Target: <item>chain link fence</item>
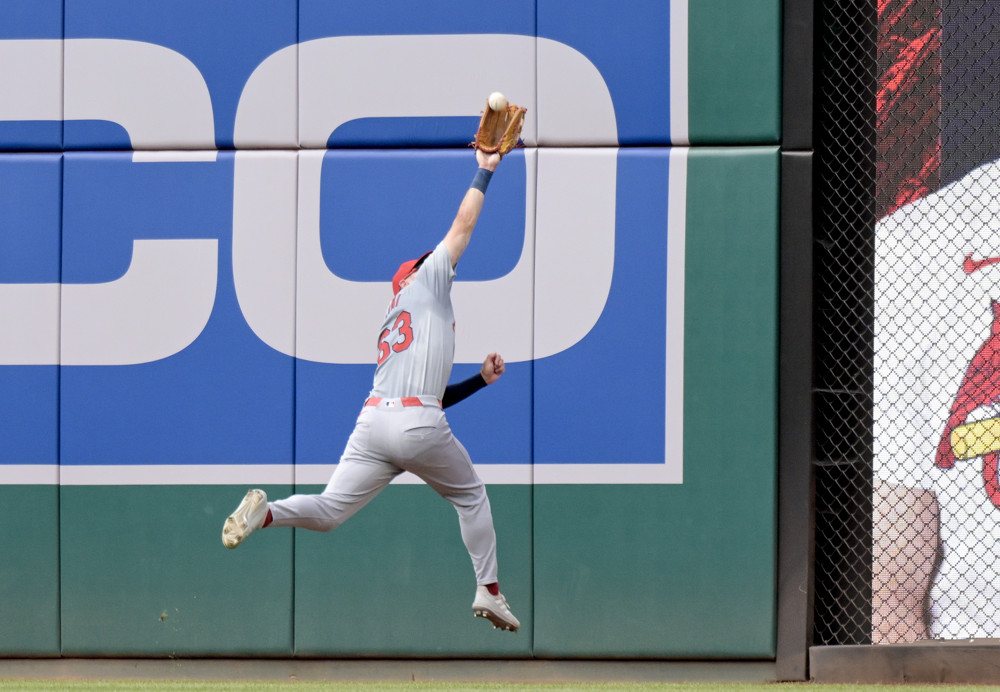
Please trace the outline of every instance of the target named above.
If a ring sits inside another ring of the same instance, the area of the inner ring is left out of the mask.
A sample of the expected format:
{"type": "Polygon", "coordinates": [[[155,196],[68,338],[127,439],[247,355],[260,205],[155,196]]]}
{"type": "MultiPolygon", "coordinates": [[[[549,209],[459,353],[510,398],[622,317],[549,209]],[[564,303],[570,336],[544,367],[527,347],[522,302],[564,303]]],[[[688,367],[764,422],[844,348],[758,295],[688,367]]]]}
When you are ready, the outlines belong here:
{"type": "Polygon", "coordinates": [[[888,644],[930,639],[1000,638],[1000,473],[1000,3],[996,0],[831,0],[817,4],[814,377],[816,472],[815,644],[888,644]]]}
{"type": "Polygon", "coordinates": [[[872,408],[872,290],[874,243],[874,154],[875,0],[839,0],[817,4],[816,119],[816,156],[814,282],[814,389],[816,462],[815,475],[815,642],[826,644],[868,643],[871,636],[871,576],[872,448],[870,419],[872,408]]]}

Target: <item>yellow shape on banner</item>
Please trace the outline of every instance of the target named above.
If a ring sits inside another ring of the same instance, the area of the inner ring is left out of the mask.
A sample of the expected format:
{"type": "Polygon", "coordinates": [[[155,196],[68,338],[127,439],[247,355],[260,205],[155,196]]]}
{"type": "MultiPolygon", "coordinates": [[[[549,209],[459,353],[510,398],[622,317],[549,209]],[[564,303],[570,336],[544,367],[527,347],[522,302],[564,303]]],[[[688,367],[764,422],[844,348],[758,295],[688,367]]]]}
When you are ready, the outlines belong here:
{"type": "Polygon", "coordinates": [[[1000,417],[986,420],[969,423],[956,427],[951,434],[950,440],[955,456],[959,459],[967,459],[993,452],[1000,451],[1000,417]]]}

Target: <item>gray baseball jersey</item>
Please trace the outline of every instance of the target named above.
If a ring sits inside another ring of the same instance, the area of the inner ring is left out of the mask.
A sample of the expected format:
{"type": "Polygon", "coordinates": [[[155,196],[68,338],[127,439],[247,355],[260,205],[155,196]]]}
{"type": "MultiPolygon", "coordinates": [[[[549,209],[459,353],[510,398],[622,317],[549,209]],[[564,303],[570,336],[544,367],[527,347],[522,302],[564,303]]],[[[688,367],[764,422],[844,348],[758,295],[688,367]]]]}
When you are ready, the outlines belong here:
{"type": "Polygon", "coordinates": [[[455,322],[450,293],[455,274],[448,251],[442,241],[420,266],[411,284],[401,290],[392,300],[379,333],[377,365],[370,396],[381,398],[431,396],[442,399],[452,369],[455,345],[455,322]]]}
{"type": "Polygon", "coordinates": [[[454,320],[450,292],[455,274],[448,251],[442,241],[424,261],[412,281],[393,298],[379,334],[377,365],[371,395],[361,411],[338,465],[325,490],[319,495],[296,495],[270,503],[274,526],[293,526],[321,531],[335,529],[375,497],[394,478],[405,471],[414,473],[455,506],[458,513],[462,537],[474,566],[478,585],[497,582],[496,541],[489,498],[466,450],[453,434],[440,404],[452,369],[455,343],[454,320]]]}

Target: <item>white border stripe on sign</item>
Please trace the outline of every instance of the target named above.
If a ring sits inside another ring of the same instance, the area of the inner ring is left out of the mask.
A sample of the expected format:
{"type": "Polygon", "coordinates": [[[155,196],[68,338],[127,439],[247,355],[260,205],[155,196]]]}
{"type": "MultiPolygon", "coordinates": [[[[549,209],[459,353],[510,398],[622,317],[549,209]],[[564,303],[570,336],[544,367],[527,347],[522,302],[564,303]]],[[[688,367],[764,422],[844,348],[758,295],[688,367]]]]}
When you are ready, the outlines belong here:
{"type": "Polygon", "coordinates": [[[670,7],[670,130],[671,143],[681,146],[690,144],[688,128],[689,123],[688,108],[688,0],[670,0],[670,7]]]}
{"type": "Polygon", "coordinates": [[[670,482],[682,483],[684,451],[684,363],[686,260],[686,209],[688,148],[671,149],[669,170],[667,274],[666,362],[665,453],[666,466],[676,468],[676,479],[670,482]]]}
{"type": "Polygon", "coordinates": [[[0,468],[0,485],[56,485],[60,483],[60,470],[58,465],[50,464],[2,464],[0,468]]]}
{"type": "Polygon", "coordinates": [[[134,485],[246,485],[293,484],[293,466],[284,464],[258,465],[219,464],[213,465],[187,464],[172,465],[101,465],[97,466],[71,465],[62,466],[59,472],[60,484],[64,486],[79,486],[94,485],[111,486],[134,485]]]}

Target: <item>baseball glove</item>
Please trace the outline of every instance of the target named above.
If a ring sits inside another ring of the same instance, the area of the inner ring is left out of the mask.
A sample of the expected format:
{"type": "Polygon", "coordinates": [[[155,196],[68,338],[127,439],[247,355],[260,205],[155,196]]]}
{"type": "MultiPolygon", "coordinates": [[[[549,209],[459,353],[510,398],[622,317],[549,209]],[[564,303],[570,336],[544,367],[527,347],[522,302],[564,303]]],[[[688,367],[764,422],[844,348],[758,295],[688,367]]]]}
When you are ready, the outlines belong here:
{"type": "Polygon", "coordinates": [[[523,122],[527,109],[513,104],[507,104],[505,108],[493,111],[488,102],[482,114],[480,123],[472,146],[487,153],[498,153],[502,156],[508,153],[518,145],[523,122]]]}

